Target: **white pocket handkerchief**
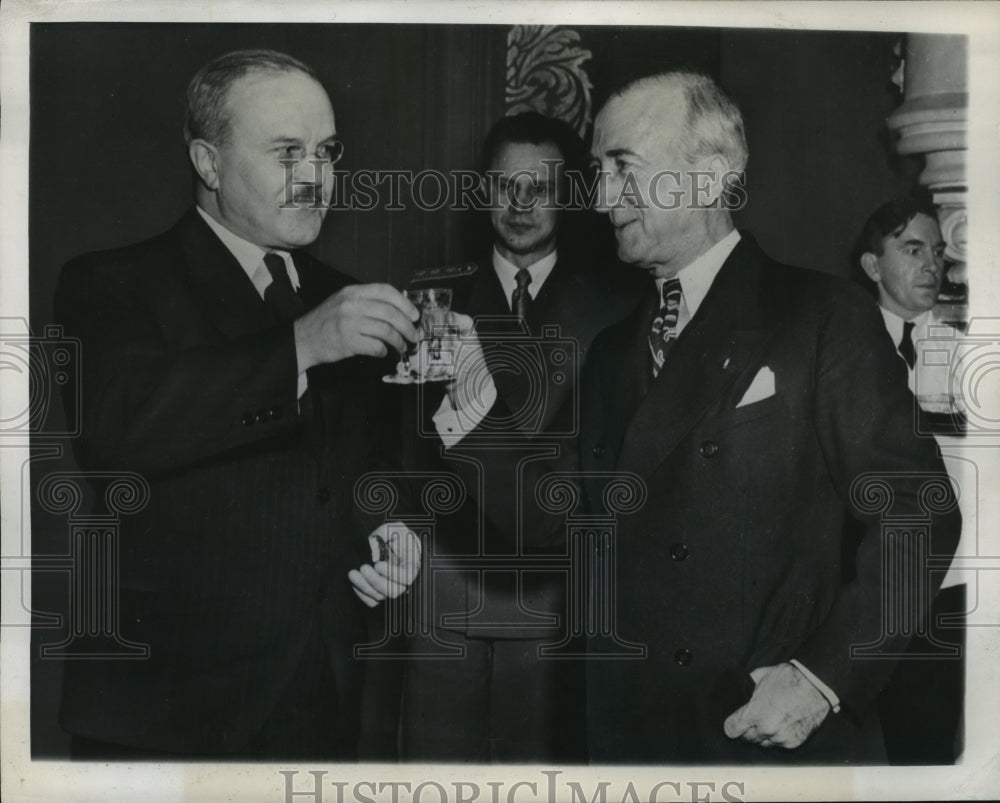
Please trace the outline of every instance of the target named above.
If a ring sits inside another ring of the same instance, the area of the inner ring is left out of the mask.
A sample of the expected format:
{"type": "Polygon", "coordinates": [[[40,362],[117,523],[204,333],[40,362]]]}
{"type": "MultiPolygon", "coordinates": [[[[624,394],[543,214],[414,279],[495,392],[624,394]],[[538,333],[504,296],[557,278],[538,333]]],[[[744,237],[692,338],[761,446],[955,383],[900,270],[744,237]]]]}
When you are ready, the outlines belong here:
{"type": "Polygon", "coordinates": [[[769,398],[775,394],[775,379],[773,371],[768,367],[764,365],[758,372],[750,385],[737,405],[738,408],[769,398]]]}

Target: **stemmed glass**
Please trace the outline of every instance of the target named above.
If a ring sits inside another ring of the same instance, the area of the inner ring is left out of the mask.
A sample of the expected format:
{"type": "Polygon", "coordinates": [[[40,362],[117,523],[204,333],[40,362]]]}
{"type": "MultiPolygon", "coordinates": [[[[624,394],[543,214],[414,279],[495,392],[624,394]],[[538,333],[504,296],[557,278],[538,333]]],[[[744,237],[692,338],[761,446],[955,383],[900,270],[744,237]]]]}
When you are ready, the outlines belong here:
{"type": "Polygon", "coordinates": [[[451,309],[452,290],[447,288],[406,289],[405,294],[421,314],[416,326],[418,338],[416,342],[403,351],[395,373],[383,377],[384,382],[396,384],[420,384],[426,382],[451,381],[454,377],[457,328],[454,324],[451,309]]]}

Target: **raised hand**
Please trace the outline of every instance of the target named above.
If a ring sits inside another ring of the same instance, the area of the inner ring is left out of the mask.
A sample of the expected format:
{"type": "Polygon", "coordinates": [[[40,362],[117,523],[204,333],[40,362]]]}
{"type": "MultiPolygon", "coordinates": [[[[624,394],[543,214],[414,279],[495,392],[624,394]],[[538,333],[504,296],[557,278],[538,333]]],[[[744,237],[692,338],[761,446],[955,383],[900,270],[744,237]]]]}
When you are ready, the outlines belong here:
{"type": "Polygon", "coordinates": [[[318,306],[295,321],[294,328],[299,373],[314,365],[335,362],[356,355],[383,357],[392,349],[403,352],[406,347],[406,341],[415,342],[418,337],[413,323],[419,318],[419,311],[400,291],[387,284],[374,283],[350,285],[333,294],[318,306]]]}

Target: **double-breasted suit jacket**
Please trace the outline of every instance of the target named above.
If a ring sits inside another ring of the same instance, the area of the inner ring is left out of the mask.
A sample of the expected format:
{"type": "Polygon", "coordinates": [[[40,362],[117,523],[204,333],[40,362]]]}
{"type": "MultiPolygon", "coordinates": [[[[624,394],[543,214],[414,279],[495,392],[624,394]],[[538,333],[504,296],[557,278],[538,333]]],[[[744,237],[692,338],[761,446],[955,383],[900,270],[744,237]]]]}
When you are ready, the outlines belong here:
{"type": "MultiPolygon", "coordinates": [[[[280,325],[230,252],[193,209],[169,232],[138,245],[76,258],[64,268],[57,291],[56,312],[68,335],[82,340],[83,430],[74,448],[82,469],[138,472],[148,478],[151,500],[143,510],[122,519],[119,548],[121,636],[150,647],[148,661],[71,661],[66,664],[61,723],[73,733],[108,742],[187,753],[238,751],[260,728],[293,675],[313,628],[320,630],[335,673],[339,709],[329,727],[357,732],[361,671],[350,650],[364,635],[361,607],[351,592],[346,571],[370,559],[365,537],[379,522],[363,518],[351,504],[354,480],[393,447],[384,440],[397,413],[381,409],[392,395],[379,393],[378,363],[355,358],[309,370],[307,394],[297,399],[297,367],[292,325],[280,325]]],[[[303,253],[293,254],[306,307],[312,307],[351,280],[303,253]]]]}
{"type": "MultiPolygon", "coordinates": [[[[923,574],[923,555],[951,557],[961,525],[952,490],[933,440],[915,436],[905,372],[870,298],[838,279],[772,262],[745,233],[716,277],[700,308],[675,342],[658,377],[652,380],[646,340],[655,297],[594,341],[586,371],[580,454],[586,472],[628,471],[642,477],[647,496],[641,511],[618,519],[615,616],[619,638],[647,648],[641,660],[591,660],[588,665],[588,718],[593,762],[879,761],[882,740],[870,706],[894,666],[890,657],[906,645],[905,627],[883,633],[891,594],[883,581],[884,541],[878,500],[892,498],[887,515],[912,517],[929,535],[898,540],[894,560],[910,589],[924,588],[923,612],[942,575],[923,574]],[[796,658],[838,695],[843,704],[799,750],[768,749],[726,739],[722,722],[743,701],[750,670],[796,658]],[[855,524],[861,539],[844,536],[847,523],[855,524]],[[859,658],[851,649],[863,645],[878,645],[859,658]]],[[[601,487],[590,478],[587,498],[594,509],[600,508],[601,487]]]]}

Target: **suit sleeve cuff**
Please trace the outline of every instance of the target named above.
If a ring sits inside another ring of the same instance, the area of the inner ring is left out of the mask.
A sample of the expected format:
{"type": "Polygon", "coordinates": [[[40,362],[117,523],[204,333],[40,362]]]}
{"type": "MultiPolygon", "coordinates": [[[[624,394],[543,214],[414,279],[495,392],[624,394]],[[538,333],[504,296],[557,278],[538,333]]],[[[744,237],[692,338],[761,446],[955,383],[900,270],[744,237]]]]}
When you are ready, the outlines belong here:
{"type": "Polygon", "coordinates": [[[456,410],[452,407],[449,397],[445,396],[432,420],[444,446],[449,449],[460,442],[465,436],[479,425],[497,400],[497,391],[491,377],[482,389],[481,394],[476,404],[456,410]]]}
{"type": "Polygon", "coordinates": [[[824,697],[830,705],[833,713],[839,713],[841,707],[840,700],[837,694],[799,661],[791,658],[790,662],[824,697]]]}

